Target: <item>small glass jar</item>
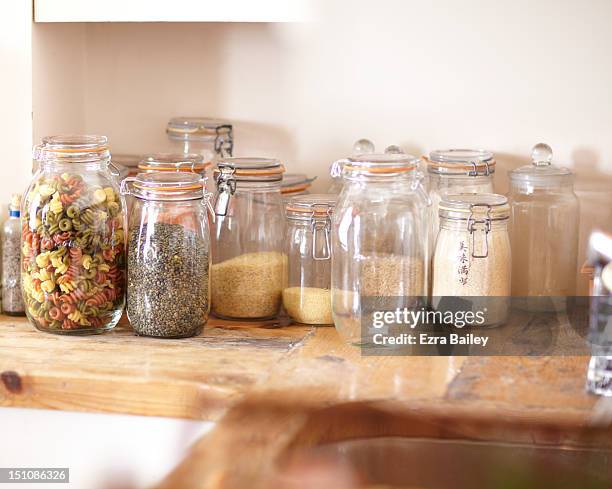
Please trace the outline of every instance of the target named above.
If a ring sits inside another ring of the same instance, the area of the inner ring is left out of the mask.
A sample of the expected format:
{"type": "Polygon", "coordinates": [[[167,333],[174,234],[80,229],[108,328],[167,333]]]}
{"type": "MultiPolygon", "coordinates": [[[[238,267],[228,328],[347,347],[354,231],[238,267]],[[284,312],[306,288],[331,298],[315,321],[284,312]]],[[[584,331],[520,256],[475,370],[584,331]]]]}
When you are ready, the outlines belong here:
{"type": "Polygon", "coordinates": [[[423,175],[417,171],[418,159],[406,154],[368,154],[350,158],[341,162],[344,185],[334,212],[332,228],[332,308],[334,324],[342,338],[353,344],[367,344],[371,339],[361,334],[362,319],[369,307],[365,302],[366,297],[390,301],[399,298],[398,306],[418,308],[426,304],[429,254],[428,231],[429,200],[422,184],[423,175]]]}
{"type": "Polygon", "coordinates": [[[215,221],[213,226],[212,249],[212,312],[219,317],[229,319],[246,319],[261,320],[277,317],[282,301],[282,292],[285,287],[287,258],[284,252],[285,221],[282,199],[280,190],[284,169],[279,160],[263,158],[227,158],[220,161],[216,170],[216,190],[214,203],[215,221]]]}
{"type": "Polygon", "coordinates": [[[326,194],[316,194],[308,196],[293,197],[286,203],[287,230],[286,251],[288,259],[288,285],[283,291],[283,304],[286,312],[293,321],[306,324],[327,325],[333,324],[331,309],[331,218],[337,197],[326,194]]]}
{"type": "Polygon", "coordinates": [[[36,148],[39,169],[33,177],[22,203],[21,215],[22,229],[22,285],[27,316],[35,327],[46,332],[70,334],[87,334],[100,333],[114,327],[120,319],[124,305],[125,277],[125,253],[123,221],[123,207],[115,181],[109,170],[110,158],[106,136],[54,136],[44,138],[42,144],[36,148]]]}
{"type": "Polygon", "coordinates": [[[578,271],[577,254],[579,234],[579,202],[573,187],[573,174],[569,169],[551,164],[552,158],[552,150],[547,144],[538,144],[532,150],[532,164],[521,167],[510,172],[510,187],[509,198],[511,205],[510,231],[513,258],[512,291],[515,303],[518,307],[532,309],[557,310],[564,309],[567,305],[567,297],[574,296],[578,271]],[[541,297],[540,302],[532,297],[541,297]]]}
{"type": "Polygon", "coordinates": [[[281,189],[281,193],[285,201],[286,201],[295,196],[307,195],[311,192],[309,190],[313,181],[317,178],[310,178],[303,174],[284,174],[281,189]]]}
{"type": "Polygon", "coordinates": [[[199,154],[203,156],[205,162],[215,164],[219,158],[232,156],[234,144],[232,125],[217,119],[197,117],[174,117],[168,122],[166,132],[176,152],[186,154],[199,154]]]}
{"type": "Polygon", "coordinates": [[[447,149],[433,151],[423,158],[427,166],[429,196],[432,202],[432,245],[434,245],[439,228],[439,214],[438,209],[440,201],[445,193],[457,194],[464,193],[493,193],[493,179],[496,163],[491,152],[479,149],[447,149]]]}
{"type": "Polygon", "coordinates": [[[509,208],[507,198],[496,194],[445,194],[439,205],[440,227],[433,260],[433,272],[432,301],[434,308],[440,308],[443,300],[449,297],[469,297],[473,307],[485,310],[484,321],[478,325],[489,326],[501,324],[507,319],[511,281],[511,251],[507,225],[509,217],[509,208]]]}
{"type": "Polygon", "coordinates": [[[122,186],[122,195],[134,196],[134,203],[129,217],[128,234],[127,314],[134,331],[140,335],[167,338],[178,338],[194,336],[200,333],[207,321],[210,308],[210,236],[207,215],[208,194],[204,190],[205,180],[199,175],[191,173],[152,172],[126,178],[122,186]]]}

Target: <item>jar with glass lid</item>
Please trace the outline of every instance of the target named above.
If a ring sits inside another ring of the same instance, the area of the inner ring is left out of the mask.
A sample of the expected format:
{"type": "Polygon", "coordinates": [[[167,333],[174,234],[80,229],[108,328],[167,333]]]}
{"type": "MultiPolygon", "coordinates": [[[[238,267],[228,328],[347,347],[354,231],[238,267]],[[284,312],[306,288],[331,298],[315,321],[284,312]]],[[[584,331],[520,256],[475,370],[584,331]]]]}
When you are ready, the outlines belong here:
{"type": "Polygon", "coordinates": [[[154,154],[149,154],[142,157],[138,165],[139,172],[147,173],[154,172],[182,172],[195,173],[201,175],[205,180],[209,186],[208,190],[212,192],[215,189],[209,187],[213,185],[211,175],[212,163],[206,160],[201,154],[193,153],[189,154],[171,153],[158,153],[154,154]]]}
{"type": "Polygon", "coordinates": [[[439,229],[439,219],[438,206],[444,193],[493,193],[493,176],[496,164],[493,153],[480,149],[445,149],[430,152],[428,156],[423,157],[427,167],[429,195],[432,201],[432,217],[433,245],[439,229]]]}
{"type": "Polygon", "coordinates": [[[24,196],[21,210],[22,234],[22,286],[27,317],[37,329],[48,332],[67,334],[89,334],[100,333],[114,327],[120,319],[124,305],[125,279],[124,219],[123,208],[116,184],[109,168],[111,158],[106,137],[89,135],[47,136],[35,150],[39,165],[24,196]]]}
{"type": "Polygon", "coordinates": [[[513,255],[512,292],[516,306],[549,310],[557,310],[565,308],[567,304],[566,298],[574,295],[578,270],[577,255],[579,232],[579,203],[573,187],[574,176],[570,169],[552,164],[552,150],[548,145],[540,143],[534,147],[532,153],[532,164],[523,166],[510,172],[510,187],[509,198],[511,206],[510,233],[513,255]]]}
{"type": "Polygon", "coordinates": [[[121,191],[123,195],[132,195],[134,202],[128,221],[128,238],[127,311],[130,322],[135,332],[140,335],[168,338],[178,338],[199,335],[207,321],[210,308],[210,237],[207,215],[208,194],[204,191],[205,179],[195,173],[167,172],[152,172],[126,178],[123,183],[121,191]]]}
{"type": "Polygon", "coordinates": [[[186,154],[201,154],[204,158],[205,162],[214,164],[218,158],[232,156],[234,144],[232,125],[222,120],[200,117],[174,117],[169,120],[166,130],[167,135],[173,145],[175,152],[186,154]]]}
{"type": "Polygon", "coordinates": [[[230,319],[249,319],[258,320],[274,318],[279,312],[282,302],[282,292],[285,287],[287,258],[284,251],[285,221],[282,197],[280,191],[284,168],[278,160],[266,158],[226,158],[218,162],[216,173],[216,190],[214,202],[215,221],[213,226],[212,247],[212,312],[218,317],[230,319]]]}
{"type": "Polygon", "coordinates": [[[331,219],[337,196],[326,194],[312,194],[314,195],[293,197],[286,203],[287,230],[286,249],[288,260],[288,285],[283,291],[283,303],[285,310],[291,319],[299,323],[323,325],[333,325],[331,310],[331,219]]]}
{"type": "Polygon", "coordinates": [[[511,251],[507,225],[510,211],[506,197],[495,194],[447,194],[442,197],[439,207],[440,228],[433,258],[433,272],[432,301],[434,308],[441,308],[444,300],[450,297],[469,298],[472,308],[485,311],[483,325],[491,326],[503,323],[507,319],[511,282],[511,251]]]}
{"type": "Polygon", "coordinates": [[[361,332],[362,319],[373,312],[370,308],[394,310],[398,307],[419,308],[426,304],[429,254],[428,235],[428,219],[430,202],[422,185],[423,175],[417,171],[418,159],[407,154],[368,154],[349,158],[341,162],[344,185],[334,212],[332,227],[332,310],[334,323],[341,337],[351,344],[371,344],[370,330],[361,332]]]}

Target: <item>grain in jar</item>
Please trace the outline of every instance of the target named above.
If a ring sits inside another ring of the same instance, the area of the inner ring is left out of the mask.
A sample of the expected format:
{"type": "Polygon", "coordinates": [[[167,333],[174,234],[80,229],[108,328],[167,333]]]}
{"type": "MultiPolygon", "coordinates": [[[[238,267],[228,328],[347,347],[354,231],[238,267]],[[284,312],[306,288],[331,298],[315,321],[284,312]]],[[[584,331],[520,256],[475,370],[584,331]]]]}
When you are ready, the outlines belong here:
{"type": "Polygon", "coordinates": [[[486,309],[486,317],[484,325],[495,325],[504,322],[508,312],[511,278],[511,254],[507,226],[509,215],[509,208],[506,197],[495,194],[449,194],[444,196],[439,206],[440,228],[433,258],[433,283],[432,292],[434,308],[442,306],[446,297],[468,298],[475,308],[486,309]]]}

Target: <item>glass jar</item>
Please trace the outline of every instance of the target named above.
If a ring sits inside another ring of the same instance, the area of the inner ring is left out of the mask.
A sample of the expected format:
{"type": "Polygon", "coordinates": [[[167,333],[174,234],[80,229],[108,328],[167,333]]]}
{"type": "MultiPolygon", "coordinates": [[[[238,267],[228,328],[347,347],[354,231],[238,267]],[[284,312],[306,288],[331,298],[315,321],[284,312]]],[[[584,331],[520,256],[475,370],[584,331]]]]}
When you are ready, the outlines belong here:
{"type": "Polygon", "coordinates": [[[25,312],[21,287],[21,225],[20,214],[21,194],[14,194],[9,205],[9,217],[5,222],[2,229],[1,244],[2,266],[1,272],[2,278],[2,313],[9,315],[19,315],[23,316],[25,312]]]}
{"type": "Polygon", "coordinates": [[[309,191],[313,181],[317,178],[309,178],[304,174],[284,174],[281,186],[281,193],[286,203],[293,196],[308,195],[309,191]]]}
{"type": "Polygon", "coordinates": [[[128,250],[127,311],[130,322],[135,332],[140,335],[168,338],[190,337],[200,333],[207,321],[210,308],[210,237],[206,206],[209,197],[204,190],[205,181],[200,175],[189,173],[152,172],[126,178],[122,186],[122,194],[134,196],[134,203],[129,217],[127,246],[128,250]]]}
{"type": "Polygon", "coordinates": [[[439,228],[439,216],[438,207],[444,193],[456,194],[465,193],[493,193],[493,179],[496,163],[491,152],[479,149],[444,149],[430,152],[429,156],[424,156],[423,158],[427,166],[429,196],[432,200],[431,219],[433,233],[431,242],[433,247],[439,228]]]}
{"type": "Polygon", "coordinates": [[[283,291],[283,305],[290,318],[298,323],[324,325],[333,325],[331,310],[331,218],[337,196],[325,194],[314,194],[316,195],[293,197],[286,203],[287,230],[286,251],[288,259],[288,285],[283,291]]]}
{"type": "Polygon", "coordinates": [[[509,198],[511,205],[510,232],[513,259],[512,294],[518,307],[557,310],[565,308],[567,304],[566,298],[574,295],[578,270],[577,255],[579,232],[579,203],[573,187],[573,174],[569,169],[551,164],[552,158],[552,150],[547,144],[538,144],[532,150],[532,164],[521,167],[510,172],[510,187],[509,198]],[[529,299],[528,304],[526,297],[541,297],[541,301],[529,299]]]}
{"type": "Polygon", "coordinates": [[[21,215],[22,229],[22,284],[27,316],[35,327],[46,332],[73,334],[85,334],[100,333],[114,327],[120,319],[124,303],[125,260],[123,220],[123,206],[118,194],[116,184],[109,170],[110,158],[106,136],[54,136],[45,138],[37,149],[39,169],[33,177],[22,203],[21,215]]]}
{"type": "MultiPolygon", "coordinates": [[[[342,172],[342,165],[345,160],[339,160],[331,164],[330,171],[330,175],[332,179],[331,185],[328,189],[328,193],[331,194],[339,195],[342,190],[343,183],[342,172]]],[[[360,156],[368,154],[375,154],[375,146],[373,142],[365,138],[361,138],[353,143],[351,155],[354,156],[360,156]]]]}
{"type": "Polygon", "coordinates": [[[489,326],[501,324],[507,319],[511,281],[511,250],[507,225],[509,217],[509,208],[507,198],[496,194],[445,194],[439,205],[440,229],[437,239],[433,261],[432,301],[434,308],[440,309],[445,298],[452,297],[469,298],[473,308],[485,311],[482,326],[489,326]]]}
{"type": "Polygon", "coordinates": [[[353,344],[369,343],[370,338],[361,335],[361,321],[369,307],[364,298],[380,299],[384,307],[398,306],[419,308],[425,305],[427,293],[428,257],[428,218],[430,202],[422,185],[422,174],[416,170],[418,161],[414,156],[399,154],[369,154],[350,158],[341,162],[343,170],[343,188],[334,212],[332,228],[332,310],[334,323],[342,338],[353,344]],[[399,302],[392,303],[395,298],[400,298],[399,302]]]}
{"type": "Polygon", "coordinates": [[[285,287],[287,258],[284,252],[284,213],[280,189],[284,168],[278,160],[263,158],[228,158],[220,161],[216,170],[216,191],[214,205],[215,218],[212,241],[212,312],[218,317],[230,319],[272,319],[278,314],[282,301],[282,291],[285,287]]]}
{"type": "Polygon", "coordinates": [[[156,154],[144,155],[138,165],[139,171],[144,173],[157,172],[182,172],[195,173],[201,175],[207,183],[207,191],[212,193],[213,189],[209,185],[213,185],[211,176],[212,162],[206,161],[202,155],[198,154],[158,153],[156,154]]]}
{"type": "Polygon", "coordinates": [[[174,117],[168,122],[166,132],[176,152],[186,154],[199,154],[203,156],[205,162],[213,164],[220,158],[232,156],[234,144],[232,125],[217,119],[197,117],[174,117]]]}

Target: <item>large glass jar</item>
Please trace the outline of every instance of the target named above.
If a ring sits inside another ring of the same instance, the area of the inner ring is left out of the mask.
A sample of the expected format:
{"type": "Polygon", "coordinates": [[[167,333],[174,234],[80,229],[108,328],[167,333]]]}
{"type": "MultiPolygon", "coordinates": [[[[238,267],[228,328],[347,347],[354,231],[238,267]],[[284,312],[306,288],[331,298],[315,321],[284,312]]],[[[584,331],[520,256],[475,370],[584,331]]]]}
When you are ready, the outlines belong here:
{"type": "Polygon", "coordinates": [[[449,297],[470,298],[468,302],[476,309],[484,311],[481,325],[493,326],[504,322],[508,315],[511,278],[511,252],[507,224],[509,216],[509,208],[507,198],[496,194],[445,194],[439,205],[440,227],[433,259],[433,272],[432,301],[434,308],[440,308],[443,301],[449,297]]]}
{"type": "Polygon", "coordinates": [[[220,158],[232,156],[234,144],[232,125],[217,119],[197,117],[174,117],[168,122],[166,130],[168,137],[173,145],[175,152],[186,154],[199,154],[203,156],[205,162],[214,164],[220,158]]]}
{"type": "Polygon", "coordinates": [[[209,186],[213,185],[211,175],[212,163],[208,161],[200,154],[157,153],[153,154],[144,155],[138,164],[139,171],[144,173],[157,172],[180,172],[195,173],[201,175],[207,183],[207,191],[211,192],[215,190],[209,186]]]}
{"type": "Polygon", "coordinates": [[[435,246],[435,241],[439,228],[439,204],[444,194],[449,193],[457,194],[462,193],[493,193],[493,176],[496,164],[492,152],[478,149],[446,149],[432,151],[429,155],[423,157],[427,165],[428,183],[428,191],[432,202],[431,221],[433,234],[431,244],[435,246]]]}
{"type": "Polygon", "coordinates": [[[121,317],[124,303],[125,260],[123,218],[123,208],[116,184],[109,170],[110,156],[105,136],[54,136],[45,138],[37,149],[39,169],[33,177],[22,203],[22,284],[27,316],[36,328],[46,332],[73,334],[86,334],[99,333],[114,327],[121,317]]]}
{"type": "Polygon", "coordinates": [[[510,187],[509,198],[511,205],[510,232],[513,260],[512,283],[512,294],[518,307],[545,309],[563,309],[566,305],[566,298],[574,295],[578,270],[577,255],[579,232],[579,203],[573,188],[573,174],[569,169],[551,164],[552,158],[552,150],[548,145],[538,144],[532,150],[532,164],[524,166],[510,172],[510,187]],[[541,299],[528,299],[524,297],[540,297],[541,299]]]}
{"type": "Polygon", "coordinates": [[[313,194],[315,195],[293,197],[286,204],[287,230],[286,250],[288,259],[288,285],[283,291],[283,303],[285,310],[291,319],[299,323],[325,325],[333,324],[331,312],[331,219],[337,196],[325,194],[313,194]]]}
{"type": "Polygon", "coordinates": [[[216,170],[215,218],[212,241],[212,312],[218,317],[230,319],[271,319],[278,314],[282,301],[282,291],[285,287],[287,258],[284,252],[284,213],[280,188],[284,169],[278,160],[262,158],[228,158],[220,161],[216,170]]]}
{"type": "Polygon", "coordinates": [[[369,307],[363,300],[367,297],[381,301],[381,307],[392,307],[391,302],[398,298],[400,307],[422,307],[427,296],[428,254],[428,228],[429,200],[422,185],[422,175],[416,169],[419,160],[409,155],[399,154],[368,154],[347,159],[342,162],[344,184],[334,214],[332,228],[332,308],[334,324],[343,339],[354,344],[368,343],[369,339],[361,335],[361,317],[369,307]]]}
{"type": "Polygon", "coordinates": [[[199,334],[207,321],[210,308],[210,237],[206,207],[208,196],[204,190],[205,180],[199,175],[188,173],[153,172],[126,178],[122,187],[122,194],[134,196],[134,203],[129,217],[128,256],[127,314],[134,331],[139,335],[172,338],[190,337],[199,334]]]}

